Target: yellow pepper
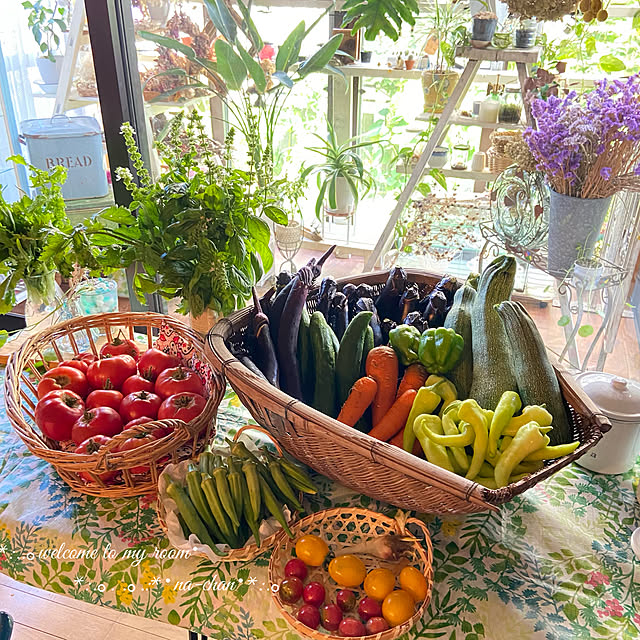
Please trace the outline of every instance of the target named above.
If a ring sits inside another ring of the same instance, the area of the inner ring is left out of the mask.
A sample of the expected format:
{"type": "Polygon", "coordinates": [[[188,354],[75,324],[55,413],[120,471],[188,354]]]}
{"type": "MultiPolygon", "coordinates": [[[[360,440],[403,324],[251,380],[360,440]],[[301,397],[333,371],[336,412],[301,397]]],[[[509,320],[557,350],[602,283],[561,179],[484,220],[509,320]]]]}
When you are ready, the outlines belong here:
{"type": "Polygon", "coordinates": [[[479,473],[486,456],[488,440],[488,433],[487,420],[484,412],[475,400],[467,399],[462,402],[458,410],[458,414],[461,420],[467,422],[473,427],[475,434],[475,438],[473,448],[473,455],[471,463],[465,477],[469,479],[475,478],[479,473]]]}
{"type": "Polygon", "coordinates": [[[580,445],[580,441],[576,441],[567,444],[552,446],[547,446],[530,454],[524,458],[524,462],[532,462],[560,458],[573,452],[580,445]]]}
{"type": "MultiPolygon", "coordinates": [[[[445,411],[442,417],[442,425],[445,435],[449,436],[462,435],[462,433],[457,425],[459,401],[455,401],[445,411]]],[[[469,466],[468,457],[464,449],[465,444],[460,446],[451,446],[450,451],[457,465],[460,469],[461,473],[467,473],[469,466]]],[[[463,429],[468,430],[471,434],[474,439],[475,435],[469,424],[465,423],[463,429]]]]}
{"type": "Polygon", "coordinates": [[[412,452],[415,439],[415,435],[413,429],[414,422],[417,417],[422,414],[430,414],[436,410],[441,401],[441,397],[431,389],[423,385],[418,391],[414,400],[411,411],[406,422],[403,434],[403,449],[408,452],[412,452]]]}
{"type": "Polygon", "coordinates": [[[442,434],[443,432],[441,421],[437,415],[419,415],[414,422],[413,429],[414,433],[421,445],[426,458],[429,462],[442,468],[455,472],[453,465],[447,453],[446,448],[436,443],[429,437],[429,433],[442,434]]]}
{"type": "Polygon", "coordinates": [[[490,426],[488,444],[488,455],[495,456],[498,450],[498,442],[509,422],[516,412],[520,410],[522,405],[519,395],[512,391],[505,391],[502,395],[496,407],[490,426]]]}
{"type": "Polygon", "coordinates": [[[501,455],[495,468],[495,479],[498,487],[506,486],[509,482],[509,478],[516,466],[522,462],[528,455],[548,445],[550,440],[548,436],[545,435],[541,432],[546,428],[541,428],[538,423],[531,421],[519,429],[512,441],[501,455]]]}
{"type": "Polygon", "coordinates": [[[521,416],[512,417],[507,426],[502,433],[505,436],[515,436],[519,428],[532,421],[536,422],[542,427],[551,426],[553,417],[544,407],[537,405],[530,405],[523,408],[521,416]]]}

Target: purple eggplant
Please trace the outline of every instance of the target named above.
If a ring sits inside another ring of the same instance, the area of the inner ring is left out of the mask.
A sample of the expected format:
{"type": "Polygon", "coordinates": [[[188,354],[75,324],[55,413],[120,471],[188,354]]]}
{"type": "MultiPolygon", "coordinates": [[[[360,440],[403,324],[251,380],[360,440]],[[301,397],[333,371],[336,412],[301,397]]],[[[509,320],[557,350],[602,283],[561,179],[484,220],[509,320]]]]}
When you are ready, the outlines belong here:
{"type": "Polygon", "coordinates": [[[441,291],[447,299],[447,306],[449,309],[452,305],[454,296],[457,290],[462,286],[455,276],[446,275],[435,285],[435,290],[441,291]]]}
{"type": "Polygon", "coordinates": [[[414,327],[418,329],[421,334],[430,327],[427,322],[419,311],[410,311],[404,319],[403,324],[409,325],[414,327]]]}
{"type": "Polygon", "coordinates": [[[408,314],[416,310],[417,305],[419,298],[419,291],[417,285],[411,283],[405,290],[400,299],[399,303],[401,316],[399,320],[403,321],[408,314]]]}
{"type": "Polygon", "coordinates": [[[255,350],[254,357],[257,368],[263,373],[265,378],[273,385],[279,387],[279,372],[278,361],[270,330],[268,317],[264,314],[254,286],[252,291],[255,309],[255,313],[252,319],[252,329],[255,342],[255,350]]]}
{"type": "Polygon", "coordinates": [[[372,298],[360,298],[357,302],[356,309],[356,313],[363,311],[369,311],[373,313],[373,315],[369,323],[373,331],[374,341],[374,346],[379,346],[383,344],[383,337],[379,318],[375,304],[372,298]]]}
{"type": "Polygon", "coordinates": [[[375,302],[379,317],[383,319],[388,318],[398,323],[401,318],[401,312],[399,306],[400,299],[405,290],[407,283],[407,277],[406,273],[402,267],[393,267],[390,272],[384,287],[375,302]]]}
{"type": "MultiPolygon", "coordinates": [[[[337,245],[332,245],[316,262],[316,258],[311,258],[305,267],[311,268],[313,274],[313,278],[316,279],[321,274],[322,268],[327,259],[329,258],[336,248],[337,245]]],[[[297,272],[300,273],[300,271],[297,272]]]]}
{"type": "Polygon", "coordinates": [[[329,325],[333,330],[339,340],[341,340],[346,330],[349,321],[348,312],[347,297],[342,292],[336,292],[330,303],[328,314],[328,321],[329,325]]]}
{"type": "Polygon", "coordinates": [[[448,303],[445,294],[439,290],[435,289],[428,295],[428,303],[422,317],[427,321],[429,328],[442,327],[446,316],[448,303]]]}
{"type": "Polygon", "coordinates": [[[388,318],[382,320],[380,324],[382,335],[382,344],[386,345],[389,341],[389,335],[390,331],[396,327],[396,323],[388,318]]]}
{"type": "Polygon", "coordinates": [[[291,280],[294,276],[288,271],[283,269],[276,278],[275,289],[276,287],[276,293],[279,293],[291,280]]]}
{"type": "Polygon", "coordinates": [[[346,283],[342,288],[342,293],[347,297],[348,315],[350,321],[354,318],[357,313],[356,308],[356,304],[359,297],[357,294],[357,287],[351,283],[346,283]]]}
{"type": "Polygon", "coordinates": [[[323,279],[320,286],[318,299],[317,310],[321,312],[328,321],[329,316],[329,308],[332,300],[337,291],[337,283],[332,277],[328,276],[323,279]]]}

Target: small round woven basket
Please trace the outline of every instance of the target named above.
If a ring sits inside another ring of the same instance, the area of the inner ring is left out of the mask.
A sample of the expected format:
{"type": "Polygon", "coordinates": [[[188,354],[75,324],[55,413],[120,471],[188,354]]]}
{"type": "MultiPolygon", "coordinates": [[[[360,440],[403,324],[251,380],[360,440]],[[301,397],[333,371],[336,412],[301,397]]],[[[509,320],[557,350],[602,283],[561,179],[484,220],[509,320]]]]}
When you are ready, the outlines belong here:
{"type": "Polygon", "coordinates": [[[130,497],[154,493],[161,470],[168,463],[196,456],[215,433],[215,417],[225,389],[223,378],[208,367],[203,338],[181,322],[163,314],[130,312],[93,315],[76,318],[53,326],[27,340],[21,348],[10,357],[5,373],[5,403],[11,424],[30,452],[52,464],[63,480],[71,487],[84,494],[112,498],[130,497]],[[203,365],[197,372],[209,395],[202,413],[189,423],[178,420],[157,420],[125,430],[94,454],[76,454],[73,442],[58,442],[45,437],[35,425],[34,413],[37,401],[37,385],[45,369],[86,350],[98,355],[102,342],[110,341],[121,332],[133,340],[135,327],[138,333],[146,332],[148,348],[155,346],[152,338],[162,330],[172,335],[171,344],[180,345],[177,354],[184,362],[186,353],[203,365]],[[131,437],[152,431],[160,426],[172,428],[172,432],[158,440],[128,451],[116,452],[118,446],[131,437]],[[113,472],[115,476],[106,482],[100,477],[113,472]],[[53,355],[56,359],[53,363],[44,354],[53,355]],[[86,482],[80,474],[93,480],[86,482]]]}
{"type": "MultiPolygon", "coordinates": [[[[280,529],[271,535],[261,540],[260,546],[253,542],[237,549],[230,549],[224,556],[224,561],[230,562],[251,561],[269,549],[274,545],[278,535],[283,531],[280,529]]],[[[248,424],[239,429],[234,436],[233,441],[236,442],[243,433],[249,430],[258,431],[267,437],[274,445],[279,455],[283,456],[283,450],[277,442],[269,432],[259,426],[248,424]]],[[[167,517],[167,512],[164,502],[159,498],[156,504],[157,515],[159,523],[165,535],[169,538],[169,531],[166,523],[167,517]]],[[[207,554],[199,551],[191,551],[190,555],[208,558],[207,554]]],[[[287,522],[291,526],[296,520],[295,512],[287,522]]]]}
{"type": "MultiPolygon", "coordinates": [[[[340,640],[341,637],[322,630],[314,630],[299,622],[293,614],[293,605],[284,604],[279,595],[278,586],[285,577],[284,570],[286,563],[292,558],[296,540],[303,535],[313,534],[325,539],[333,555],[339,555],[348,547],[379,536],[392,534],[401,535],[410,542],[409,548],[397,562],[386,561],[373,556],[358,554],[364,561],[368,571],[380,567],[387,567],[397,576],[402,566],[413,566],[423,574],[427,582],[427,597],[417,605],[414,614],[407,622],[375,635],[360,636],[357,640],[394,640],[410,630],[422,616],[430,600],[433,583],[433,554],[431,540],[426,525],[421,521],[414,518],[409,518],[403,526],[399,520],[369,510],[347,507],[321,511],[304,518],[291,527],[295,539],[290,539],[283,531],[278,534],[269,564],[269,579],[273,598],[278,608],[289,623],[301,636],[315,640],[340,640]],[[423,544],[405,526],[416,525],[424,537],[423,544]]],[[[330,579],[322,567],[315,568],[309,567],[308,580],[317,580],[323,584],[327,595],[326,602],[335,602],[335,595],[341,588],[330,579]]],[[[358,600],[365,594],[361,590],[353,589],[358,600]]]]}

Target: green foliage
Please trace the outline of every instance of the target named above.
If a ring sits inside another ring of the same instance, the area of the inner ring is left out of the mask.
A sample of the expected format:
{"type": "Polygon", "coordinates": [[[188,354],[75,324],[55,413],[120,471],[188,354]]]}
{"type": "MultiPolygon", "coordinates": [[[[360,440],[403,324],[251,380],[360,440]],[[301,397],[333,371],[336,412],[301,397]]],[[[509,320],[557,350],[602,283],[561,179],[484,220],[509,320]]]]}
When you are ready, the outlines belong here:
{"type": "Polygon", "coordinates": [[[405,23],[413,27],[420,9],[416,0],[346,0],[341,8],[346,12],[344,24],[349,24],[355,20],[352,32],[356,33],[359,29],[364,29],[364,35],[367,40],[375,40],[377,36],[383,33],[394,41],[398,40],[402,27],[405,23]]]}
{"type": "Polygon", "coordinates": [[[26,0],[21,4],[28,12],[27,24],[43,56],[55,62],[54,53],[59,47],[61,42],[61,36],[68,30],[66,9],[55,2],[52,9],[46,0],[26,0]]]}

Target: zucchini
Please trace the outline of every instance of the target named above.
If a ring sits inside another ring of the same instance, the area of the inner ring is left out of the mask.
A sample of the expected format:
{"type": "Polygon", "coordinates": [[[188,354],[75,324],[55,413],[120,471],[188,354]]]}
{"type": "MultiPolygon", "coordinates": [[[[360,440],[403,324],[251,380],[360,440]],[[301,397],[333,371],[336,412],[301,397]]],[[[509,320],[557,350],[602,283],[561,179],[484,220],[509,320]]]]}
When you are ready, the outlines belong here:
{"type": "Polygon", "coordinates": [[[303,396],[304,402],[308,404],[312,403],[314,395],[315,377],[313,353],[311,345],[310,328],[310,316],[305,306],[302,312],[298,336],[297,355],[301,377],[303,396]]]}
{"type": "MultiPolygon", "coordinates": [[[[360,378],[362,357],[367,330],[373,314],[371,311],[361,311],[350,322],[340,343],[336,361],[336,376],[338,400],[340,407],[345,402],[355,381],[360,378]]],[[[318,374],[318,380],[322,381],[327,380],[327,387],[333,378],[323,378],[318,374]]]]}
{"type": "Polygon", "coordinates": [[[319,383],[315,387],[312,406],[319,411],[333,418],[337,417],[336,388],[335,382],[336,376],[336,353],[332,335],[333,331],[328,325],[324,316],[321,312],[317,311],[310,316],[310,335],[315,367],[315,375],[319,383]]]}
{"type": "Polygon", "coordinates": [[[483,409],[494,410],[504,391],[517,391],[517,379],[512,369],[510,347],[503,324],[494,306],[510,298],[514,283],[516,268],[515,258],[508,256],[498,256],[484,271],[481,276],[476,297],[471,316],[472,332],[473,376],[469,395],[479,403],[483,409]]]}
{"type": "Polygon", "coordinates": [[[506,301],[496,306],[497,313],[502,322],[511,345],[511,363],[517,379],[518,389],[523,406],[544,404],[553,417],[553,428],[548,434],[552,445],[566,444],[572,440],[572,432],[556,374],[550,362],[541,336],[533,320],[519,302],[506,301]]]}
{"type": "Polygon", "coordinates": [[[471,325],[471,316],[476,296],[476,291],[470,284],[466,284],[456,291],[451,309],[448,313],[444,324],[445,328],[451,328],[464,339],[464,348],[461,356],[455,367],[447,373],[447,377],[453,382],[458,392],[459,397],[464,398],[469,397],[473,376],[472,330],[471,325]]]}

